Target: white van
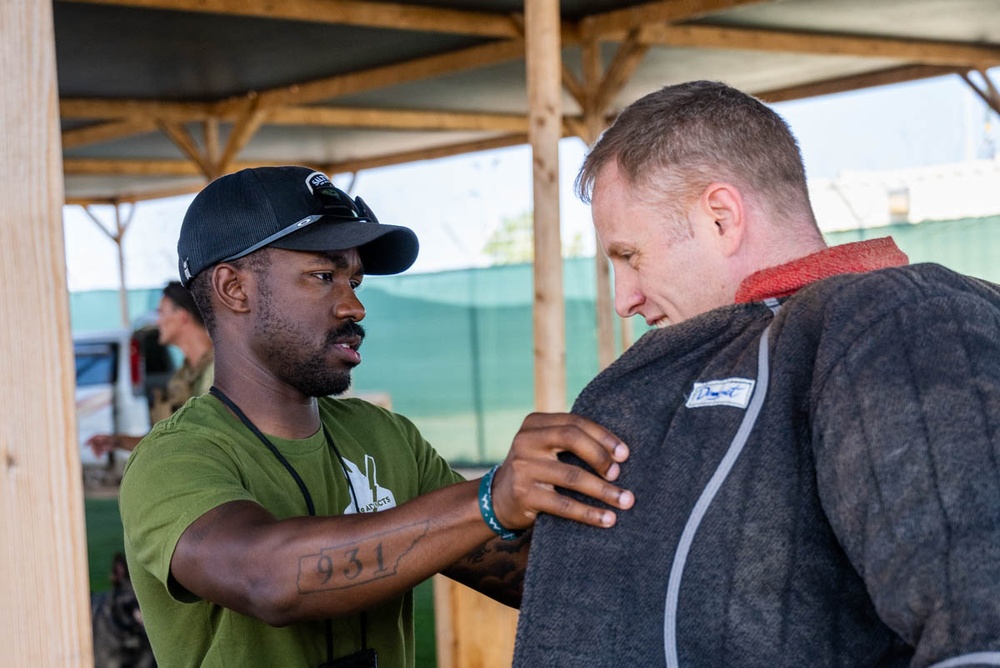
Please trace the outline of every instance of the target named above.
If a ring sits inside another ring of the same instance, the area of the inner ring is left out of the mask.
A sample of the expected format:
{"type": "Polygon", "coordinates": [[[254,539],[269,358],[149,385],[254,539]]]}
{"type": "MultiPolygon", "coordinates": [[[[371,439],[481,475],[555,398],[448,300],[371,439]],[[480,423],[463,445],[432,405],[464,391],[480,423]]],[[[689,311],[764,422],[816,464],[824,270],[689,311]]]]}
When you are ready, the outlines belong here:
{"type": "Polygon", "coordinates": [[[155,387],[163,389],[178,363],[171,351],[158,343],[158,331],[154,325],[132,331],[123,329],[79,334],[73,336],[76,374],[76,408],[78,441],[86,478],[89,469],[120,472],[126,453],[113,453],[106,458],[95,458],[85,441],[97,433],[120,433],[141,436],[148,432],[150,425],[150,398],[155,387]]]}

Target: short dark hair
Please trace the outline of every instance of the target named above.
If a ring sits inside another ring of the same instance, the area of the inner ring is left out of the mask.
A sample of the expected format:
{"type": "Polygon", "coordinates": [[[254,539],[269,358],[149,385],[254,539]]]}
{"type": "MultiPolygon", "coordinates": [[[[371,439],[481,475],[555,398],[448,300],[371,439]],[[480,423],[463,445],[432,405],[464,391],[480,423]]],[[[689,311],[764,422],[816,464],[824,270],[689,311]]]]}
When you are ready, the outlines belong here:
{"type": "Polygon", "coordinates": [[[624,109],[610,128],[606,130],[587,155],[576,179],[576,193],[585,202],[590,202],[597,177],[606,165],[615,163],[624,178],[645,197],[658,198],[661,193],[671,197],[669,202],[678,208],[687,207],[713,180],[731,183],[762,204],[773,218],[800,219],[804,213],[814,222],[799,145],[787,123],[775,112],[758,99],[721,82],[693,81],[664,87],[641,98],[624,109]]]}
{"type": "Polygon", "coordinates": [[[191,314],[194,319],[201,327],[205,327],[205,322],[197,304],[190,291],[177,281],[170,281],[163,289],[163,296],[170,300],[175,306],[184,310],[191,314]]]}

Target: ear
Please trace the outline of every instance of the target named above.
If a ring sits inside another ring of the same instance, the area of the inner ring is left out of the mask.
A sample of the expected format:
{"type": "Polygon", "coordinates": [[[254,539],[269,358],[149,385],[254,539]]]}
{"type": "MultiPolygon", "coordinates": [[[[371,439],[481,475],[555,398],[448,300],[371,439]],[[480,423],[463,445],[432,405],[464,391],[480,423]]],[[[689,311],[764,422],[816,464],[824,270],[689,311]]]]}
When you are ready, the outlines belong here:
{"type": "Polygon", "coordinates": [[[247,285],[254,282],[256,277],[252,271],[242,270],[230,263],[221,263],[211,268],[211,283],[214,295],[224,308],[235,313],[246,313],[250,311],[248,294],[254,290],[255,286],[247,285]]]}
{"type": "Polygon", "coordinates": [[[744,241],[746,233],[747,213],[746,203],[739,189],[731,184],[723,182],[714,182],[707,186],[699,200],[700,213],[710,219],[713,227],[712,232],[723,254],[728,257],[735,255],[744,241]]]}

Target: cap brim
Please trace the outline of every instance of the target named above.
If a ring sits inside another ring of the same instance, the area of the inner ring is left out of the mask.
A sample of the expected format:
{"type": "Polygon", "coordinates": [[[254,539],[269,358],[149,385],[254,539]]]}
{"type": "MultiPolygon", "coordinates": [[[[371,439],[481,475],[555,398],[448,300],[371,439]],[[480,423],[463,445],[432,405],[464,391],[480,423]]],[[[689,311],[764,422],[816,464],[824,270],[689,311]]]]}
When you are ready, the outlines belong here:
{"type": "Polygon", "coordinates": [[[400,273],[412,266],[418,254],[419,244],[415,233],[408,228],[371,222],[320,219],[296,232],[275,241],[269,246],[288,250],[317,251],[344,250],[357,247],[366,274],[383,275],[400,273]]]}

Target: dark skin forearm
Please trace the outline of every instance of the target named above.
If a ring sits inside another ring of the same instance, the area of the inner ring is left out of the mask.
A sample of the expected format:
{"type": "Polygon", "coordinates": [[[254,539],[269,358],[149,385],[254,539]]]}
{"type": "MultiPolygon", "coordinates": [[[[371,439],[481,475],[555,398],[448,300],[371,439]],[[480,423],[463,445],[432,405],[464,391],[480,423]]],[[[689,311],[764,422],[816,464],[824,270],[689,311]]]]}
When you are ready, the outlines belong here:
{"type": "MultiPolygon", "coordinates": [[[[327,517],[302,517],[279,520],[255,502],[243,501],[224,504],[194,521],[180,537],[171,562],[171,575],[177,583],[199,597],[275,625],[353,613],[373,607],[409,589],[439,571],[509,605],[518,606],[529,541],[527,534],[516,541],[502,541],[488,528],[479,511],[478,480],[451,485],[384,512],[327,517]]],[[[495,518],[508,530],[529,529],[541,512],[597,527],[612,527],[616,520],[615,511],[572,499],[557,490],[571,490],[616,509],[630,509],[635,498],[612,483],[628,453],[626,446],[599,425],[570,414],[533,414],[526,418],[492,484],[495,518]],[[557,460],[559,451],[575,453],[597,473],[557,460]]]]}
{"type": "Polygon", "coordinates": [[[443,574],[504,604],[516,608],[520,608],[524,576],[530,545],[531,529],[517,539],[510,541],[495,538],[476,548],[449,568],[445,570],[443,574]]]}
{"type": "Polygon", "coordinates": [[[381,513],[318,518],[307,517],[276,520],[267,510],[252,502],[234,502],[222,505],[198,519],[182,534],[171,563],[171,574],[182,587],[203,598],[278,626],[298,621],[349,614],[374,607],[453,565],[457,579],[476,587],[477,580],[504,601],[519,601],[520,576],[502,572],[508,567],[522,571],[524,565],[501,546],[498,550],[486,544],[494,536],[479,516],[476,481],[453,485],[381,513]]]}

